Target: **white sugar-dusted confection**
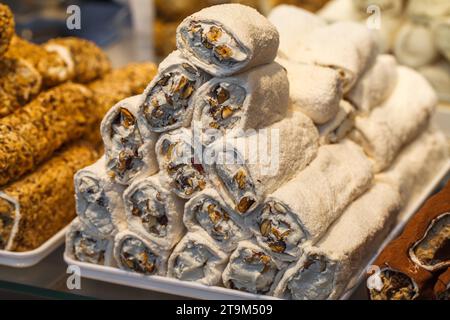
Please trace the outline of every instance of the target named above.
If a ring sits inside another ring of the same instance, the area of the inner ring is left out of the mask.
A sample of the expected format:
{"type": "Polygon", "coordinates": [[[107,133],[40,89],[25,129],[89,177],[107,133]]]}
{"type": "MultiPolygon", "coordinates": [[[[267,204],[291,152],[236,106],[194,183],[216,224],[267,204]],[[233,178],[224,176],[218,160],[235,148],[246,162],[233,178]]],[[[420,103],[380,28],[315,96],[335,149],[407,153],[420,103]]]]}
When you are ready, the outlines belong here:
{"type": "Polygon", "coordinates": [[[178,48],[187,59],[207,72],[215,76],[225,76],[248,70],[256,66],[271,62],[276,56],[279,44],[279,34],[275,27],[263,16],[254,9],[240,4],[224,4],[208,7],[189,16],[178,26],[176,38],[178,48]]]}
{"type": "Polygon", "coordinates": [[[415,71],[406,67],[401,66],[397,68],[398,72],[398,79],[396,87],[390,97],[380,106],[372,110],[369,116],[365,117],[356,117],[355,124],[355,130],[352,134],[352,138],[362,145],[367,154],[375,161],[375,168],[376,172],[380,172],[390,165],[402,147],[416,137],[427,125],[437,103],[437,98],[435,92],[425,78],[415,71]]]}
{"type": "Polygon", "coordinates": [[[294,51],[301,43],[303,38],[315,29],[326,25],[326,22],[318,16],[312,13],[293,5],[279,5],[271,10],[270,14],[268,16],[269,21],[275,26],[279,33],[280,42],[279,46],[279,50],[284,56],[289,57],[290,53],[294,51]]]}
{"type": "Polygon", "coordinates": [[[113,256],[113,243],[114,245],[113,237],[105,237],[100,235],[96,230],[91,228],[82,222],[79,218],[75,218],[71,223],[66,234],[65,254],[72,259],[82,262],[108,266],[112,266],[115,264],[113,256]]]}
{"type": "Polygon", "coordinates": [[[284,119],[263,130],[241,137],[229,139],[223,139],[211,145],[205,152],[205,157],[212,165],[208,166],[211,183],[220,193],[230,207],[243,214],[252,210],[263,200],[266,194],[272,192],[295,175],[299,171],[305,168],[315,157],[317,153],[319,136],[316,128],[310,119],[299,111],[295,111],[284,119]]]}
{"type": "Polygon", "coordinates": [[[103,236],[114,236],[118,231],[123,230],[126,226],[122,197],[124,187],[113,182],[106,170],[105,157],[103,156],[95,163],[78,171],[74,177],[76,208],[77,214],[82,221],[91,228],[94,229],[103,236]]]}
{"type": "MultiPolygon", "coordinates": [[[[444,55],[449,62],[450,60],[450,17],[447,18],[442,20],[438,22],[434,28],[434,33],[436,45],[442,55],[444,55]]],[[[450,12],[450,7],[449,10],[450,12]]]]}
{"type": "Polygon", "coordinates": [[[223,251],[228,252],[233,251],[237,246],[240,241],[251,238],[252,234],[244,224],[243,218],[237,213],[226,205],[217,191],[211,187],[202,191],[186,203],[183,219],[185,225],[189,231],[194,232],[199,229],[204,229],[215,242],[223,251]]]}
{"type": "Polygon", "coordinates": [[[202,160],[203,145],[195,139],[191,130],[184,128],[179,129],[163,134],[156,143],[155,149],[157,156],[160,172],[159,176],[163,187],[173,192],[178,196],[184,199],[189,199],[208,186],[209,184],[205,169],[202,160]]]}
{"type": "Polygon", "coordinates": [[[322,124],[331,120],[337,114],[339,107],[339,103],[343,94],[343,82],[338,71],[333,69],[319,66],[294,62],[280,58],[277,61],[286,68],[289,81],[289,97],[293,107],[297,108],[313,120],[316,124],[322,124]]]}
{"type": "Polygon", "coordinates": [[[299,261],[288,268],[274,291],[275,296],[289,299],[310,300],[337,299],[343,294],[348,284],[361,270],[379,247],[393,225],[396,215],[400,208],[400,198],[395,189],[386,184],[377,183],[370,190],[351,204],[343,214],[333,225],[319,243],[314,246],[308,246],[299,261]]]}
{"type": "Polygon", "coordinates": [[[256,67],[248,71],[234,76],[223,78],[213,78],[202,86],[193,98],[194,114],[193,125],[200,131],[203,144],[210,144],[217,134],[227,134],[227,136],[239,135],[247,129],[257,129],[265,127],[285,117],[288,111],[289,103],[289,84],[285,69],[279,63],[275,62],[256,67]]]}
{"type": "Polygon", "coordinates": [[[187,59],[183,57],[179,51],[174,51],[165,58],[160,64],[158,69],[158,73],[148,85],[143,94],[144,98],[140,104],[138,110],[138,115],[151,131],[158,132],[164,132],[181,127],[189,127],[191,123],[193,111],[192,99],[195,93],[210,77],[207,73],[198,68],[191,62],[187,59]]]}
{"type": "Polygon", "coordinates": [[[222,251],[209,237],[207,233],[202,230],[197,230],[194,232],[190,232],[186,234],[175,248],[170,256],[168,264],[168,277],[170,277],[185,281],[193,281],[208,285],[216,285],[220,283],[222,273],[228,260],[229,255],[222,251]]]}
{"type": "Polygon", "coordinates": [[[226,287],[256,294],[268,294],[283,273],[288,264],[280,263],[273,259],[267,251],[259,246],[253,241],[240,241],[237,248],[231,255],[228,263],[222,275],[223,283],[226,287]]]}
{"type": "Polygon", "coordinates": [[[281,260],[288,261],[295,261],[300,256],[302,249],[308,242],[313,243],[318,241],[325,233],[328,228],[344,211],[347,205],[368,189],[373,177],[371,164],[359,147],[351,141],[345,140],[339,144],[320,146],[317,157],[308,167],[267,197],[263,205],[246,218],[246,223],[252,230],[256,236],[259,245],[270,251],[272,255],[281,260]]]}
{"type": "Polygon", "coordinates": [[[375,107],[379,105],[388,98],[394,89],[397,81],[397,66],[395,58],[391,55],[379,55],[376,60],[373,66],[368,70],[365,73],[350,92],[345,96],[357,108],[359,113],[368,113],[375,107]]]}
{"type": "Polygon", "coordinates": [[[326,3],[322,8],[318,10],[316,14],[324,19],[329,22],[348,21],[358,21],[365,17],[365,13],[363,16],[353,5],[353,0],[334,0],[326,3]]]}
{"type": "Polygon", "coordinates": [[[328,122],[318,127],[320,136],[320,142],[323,146],[323,144],[336,143],[342,140],[352,130],[354,125],[355,109],[352,104],[345,100],[341,100],[339,104],[339,110],[335,117],[328,122]]]}
{"type": "Polygon", "coordinates": [[[419,24],[409,22],[402,25],[397,35],[393,50],[396,57],[399,63],[405,65],[416,68],[426,65],[432,62],[437,58],[438,52],[435,44],[433,32],[429,27],[419,24]]]}
{"type": "Polygon", "coordinates": [[[338,70],[343,78],[343,85],[344,93],[348,92],[353,86],[362,74],[373,62],[378,52],[378,48],[374,33],[363,25],[355,22],[339,22],[313,30],[309,35],[289,58],[294,61],[320,65],[338,70]]]}
{"type": "Polygon", "coordinates": [[[121,101],[111,108],[105,116],[102,121],[100,130],[104,144],[106,164],[107,170],[115,182],[126,185],[130,184],[133,179],[154,174],[158,169],[154,148],[158,135],[150,131],[143,118],[138,116],[138,107],[142,102],[143,96],[137,95],[121,101]]]}
{"type": "Polygon", "coordinates": [[[184,202],[162,186],[158,175],[148,177],[134,181],[125,191],[123,195],[126,217],[129,229],[152,240],[164,249],[170,249],[180,240],[184,233],[184,229],[183,220],[184,202]]]}
{"type": "Polygon", "coordinates": [[[140,273],[146,275],[156,275],[165,276],[167,272],[167,262],[170,252],[161,248],[158,244],[136,233],[129,230],[124,230],[117,234],[114,239],[114,257],[119,268],[125,270],[140,273]]]}
{"type": "Polygon", "coordinates": [[[389,183],[398,189],[405,205],[411,198],[414,198],[415,194],[434,177],[436,173],[444,164],[450,160],[450,146],[444,134],[439,131],[434,130],[430,128],[424,132],[416,139],[404,148],[390,168],[386,171],[376,176],[377,180],[389,183]]]}

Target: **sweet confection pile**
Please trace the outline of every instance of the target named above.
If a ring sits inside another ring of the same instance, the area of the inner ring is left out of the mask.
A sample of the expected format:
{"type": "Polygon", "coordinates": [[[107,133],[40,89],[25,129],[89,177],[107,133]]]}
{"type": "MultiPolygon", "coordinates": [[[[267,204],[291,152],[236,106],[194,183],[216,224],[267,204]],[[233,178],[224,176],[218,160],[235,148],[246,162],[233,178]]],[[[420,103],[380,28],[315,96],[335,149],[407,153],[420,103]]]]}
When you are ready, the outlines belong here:
{"type": "MultiPolygon", "coordinates": [[[[445,136],[429,124],[437,103],[437,95],[424,77],[410,68],[398,65],[394,56],[382,54],[373,32],[357,22],[339,22],[328,24],[322,18],[293,6],[277,6],[267,19],[252,8],[238,4],[224,4],[206,8],[187,17],[177,26],[176,49],[160,63],[157,74],[144,90],[118,102],[102,99],[110,108],[102,120],[100,129],[105,154],[96,162],[78,171],[74,177],[77,217],[71,225],[66,240],[66,255],[78,261],[116,267],[148,276],[155,275],[288,299],[338,299],[355,284],[355,277],[377,250],[405,207],[449,160],[449,146],[445,136]],[[259,159],[268,150],[272,151],[268,157],[259,159]]],[[[436,254],[443,237],[448,240],[448,219],[444,216],[423,215],[431,226],[422,239],[412,237],[414,259],[425,266],[442,263],[436,254]]],[[[10,153],[31,168],[35,165],[26,161],[49,153],[54,144],[45,145],[40,138],[27,152],[33,156],[20,160],[22,153],[10,153]]],[[[66,120],[62,117],[55,120],[54,133],[47,141],[63,141],[67,135],[58,123],[66,120]]],[[[407,276],[392,276],[398,269],[386,269],[382,276],[385,282],[408,282],[407,276]]],[[[449,294],[441,288],[449,282],[444,273],[437,289],[442,297],[449,294]]],[[[2,177],[15,176],[15,167],[8,167],[2,177]]],[[[89,88],[107,90],[108,85],[91,84],[89,88]]],[[[415,290],[403,290],[401,294],[415,296],[415,290]]],[[[422,284],[412,278],[412,289],[422,284]]],[[[80,99],[89,93],[80,89],[80,99]]],[[[382,290],[373,296],[391,294],[382,290]]],[[[85,113],[78,109],[81,122],[85,113]]]]}

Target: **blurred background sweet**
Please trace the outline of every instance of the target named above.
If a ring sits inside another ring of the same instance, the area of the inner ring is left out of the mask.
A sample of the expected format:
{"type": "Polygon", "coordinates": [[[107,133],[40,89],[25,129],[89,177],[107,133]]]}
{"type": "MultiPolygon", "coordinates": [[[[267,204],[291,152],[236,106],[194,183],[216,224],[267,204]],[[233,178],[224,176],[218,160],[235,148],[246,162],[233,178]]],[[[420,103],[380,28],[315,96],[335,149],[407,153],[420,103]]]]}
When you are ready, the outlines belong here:
{"type": "Polygon", "coordinates": [[[332,0],[317,13],[329,21],[339,21],[346,20],[359,21],[380,31],[379,39],[383,51],[394,53],[399,63],[415,68],[421,72],[433,85],[442,101],[450,102],[450,0],[332,0]]]}

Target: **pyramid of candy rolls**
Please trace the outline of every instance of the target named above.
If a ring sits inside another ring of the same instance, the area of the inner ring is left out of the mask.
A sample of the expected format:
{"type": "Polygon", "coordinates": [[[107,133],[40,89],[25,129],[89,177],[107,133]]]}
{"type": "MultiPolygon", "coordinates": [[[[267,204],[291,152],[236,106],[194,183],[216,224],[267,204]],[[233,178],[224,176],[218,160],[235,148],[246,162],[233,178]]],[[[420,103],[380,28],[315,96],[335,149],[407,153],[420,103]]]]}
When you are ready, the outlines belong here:
{"type": "Polygon", "coordinates": [[[134,64],[112,71],[109,60],[104,52],[94,44],[86,40],[75,38],[53,39],[42,45],[37,45],[20,38],[14,34],[14,18],[8,7],[0,3],[0,250],[27,251],[37,248],[70,222],[74,217],[75,209],[73,175],[80,169],[98,160],[99,130],[100,121],[111,105],[131,95],[142,91],[155,74],[157,68],[151,63],[134,64]]]}
{"type": "Polygon", "coordinates": [[[317,16],[292,6],[278,6],[267,19],[251,8],[236,3],[209,7],[189,16],[177,28],[177,50],[160,63],[158,73],[141,94],[120,101],[109,110],[100,125],[105,151],[99,162],[76,173],[75,180],[78,217],[72,225],[66,241],[66,254],[75,260],[117,267],[149,276],[158,275],[215,286],[291,299],[337,299],[354,284],[354,277],[363,268],[397,220],[400,211],[449,159],[448,143],[444,135],[429,125],[437,97],[427,82],[414,71],[398,65],[392,56],[380,54],[372,31],[356,23],[327,24],[317,16]],[[272,150],[265,159],[260,154],[272,150]]]}

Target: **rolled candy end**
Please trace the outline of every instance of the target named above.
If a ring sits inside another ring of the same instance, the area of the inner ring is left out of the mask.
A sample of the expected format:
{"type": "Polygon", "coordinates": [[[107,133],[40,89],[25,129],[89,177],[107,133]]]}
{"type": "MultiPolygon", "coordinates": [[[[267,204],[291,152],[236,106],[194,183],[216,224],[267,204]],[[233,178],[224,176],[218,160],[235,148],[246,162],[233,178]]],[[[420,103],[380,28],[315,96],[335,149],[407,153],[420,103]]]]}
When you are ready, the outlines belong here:
{"type": "Polygon", "coordinates": [[[197,162],[195,155],[195,151],[190,141],[183,140],[175,136],[168,135],[160,139],[157,145],[157,151],[161,157],[160,162],[168,177],[170,186],[175,193],[180,197],[186,199],[192,198],[197,193],[206,188],[207,184],[207,180],[205,170],[202,164],[197,162]]]}
{"type": "Polygon", "coordinates": [[[443,214],[432,220],[423,238],[415,243],[409,250],[409,254],[412,260],[425,269],[433,271],[443,267],[450,266],[450,212],[443,214]]]}
{"type": "Polygon", "coordinates": [[[15,32],[15,24],[13,15],[9,7],[0,3],[0,57],[7,51],[10,42],[15,32]]]}
{"type": "Polygon", "coordinates": [[[325,257],[321,255],[310,255],[304,259],[300,267],[287,282],[286,286],[286,290],[294,300],[322,300],[327,299],[331,295],[334,288],[334,281],[336,264],[330,261],[325,257]]]}
{"type": "Polygon", "coordinates": [[[192,20],[188,23],[182,24],[178,30],[180,39],[199,60],[205,63],[214,65],[218,68],[231,68],[236,69],[247,62],[249,55],[246,48],[228,31],[218,23],[192,20]]]}
{"type": "Polygon", "coordinates": [[[257,233],[258,241],[278,256],[284,260],[293,260],[297,257],[299,252],[298,248],[301,242],[305,240],[305,234],[301,226],[296,219],[296,215],[289,210],[285,205],[277,201],[269,200],[263,206],[256,216],[256,223],[258,228],[257,233]]]}
{"type": "Polygon", "coordinates": [[[144,180],[131,194],[126,197],[130,200],[126,204],[126,205],[133,216],[138,217],[141,221],[142,225],[147,232],[157,237],[166,237],[169,220],[168,215],[167,195],[162,193],[150,184],[146,183],[144,180]]]}
{"type": "Polygon", "coordinates": [[[203,269],[207,265],[209,260],[214,260],[214,253],[206,246],[200,243],[192,242],[188,242],[185,246],[183,251],[178,253],[177,257],[175,259],[173,269],[173,276],[179,280],[190,281],[198,281],[203,279],[206,275],[203,269]]]}
{"type": "Polygon", "coordinates": [[[17,217],[16,206],[7,195],[0,194],[0,250],[7,250],[11,239],[14,237],[15,227],[15,221],[20,217],[17,217]]]}
{"type": "Polygon", "coordinates": [[[386,268],[380,272],[379,276],[381,280],[382,284],[382,288],[373,288],[369,290],[371,300],[412,300],[419,296],[418,288],[414,281],[404,273],[394,270],[386,268]]]}
{"type": "Polygon", "coordinates": [[[129,235],[121,240],[119,245],[118,252],[119,252],[118,257],[120,266],[125,269],[146,275],[150,275],[158,273],[160,271],[158,269],[161,261],[159,254],[150,248],[140,239],[131,235],[129,235]]]}
{"type": "Polygon", "coordinates": [[[224,275],[224,285],[230,288],[257,294],[265,294],[270,290],[276,275],[279,271],[273,259],[265,252],[252,247],[242,247],[237,249],[236,253],[233,253],[224,275]]]}
{"type": "Polygon", "coordinates": [[[150,129],[155,132],[163,132],[185,126],[190,124],[190,118],[192,115],[192,108],[190,104],[191,97],[198,88],[205,82],[206,75],[189,62],[181,62],[164,70],[154,79],[146,90],[146,97],[139,109],[140,114],[144,117],[150,129]]]}
{"type": "Polygon", "coordinates": [[[109,244],[109,240],[101,238],[96,237],[92,235],[81,230],[77,230],[73,235],[73,245],[72,250],[74,258],[79,261],[102,265],[106,263],[105,262],[106,256],[109,244]]]}

